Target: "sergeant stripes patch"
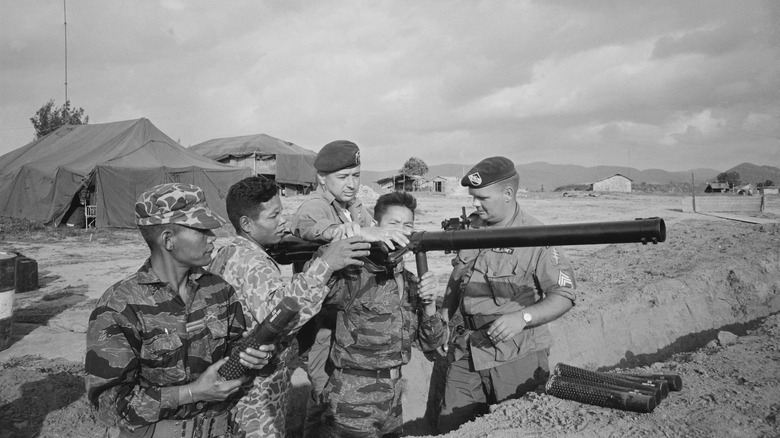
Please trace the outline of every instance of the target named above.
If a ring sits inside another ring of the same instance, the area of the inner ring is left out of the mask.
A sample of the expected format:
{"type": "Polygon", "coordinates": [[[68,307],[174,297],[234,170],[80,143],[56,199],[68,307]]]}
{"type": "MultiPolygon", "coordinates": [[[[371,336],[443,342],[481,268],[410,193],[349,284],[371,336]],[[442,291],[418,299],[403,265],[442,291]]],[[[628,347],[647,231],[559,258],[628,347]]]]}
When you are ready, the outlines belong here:
{"type": "Polygon", "coordinates": [[[562,271],[559,271],[558,284],[561,287],[573,287],[573,283],[570,277],[562,271]]]}

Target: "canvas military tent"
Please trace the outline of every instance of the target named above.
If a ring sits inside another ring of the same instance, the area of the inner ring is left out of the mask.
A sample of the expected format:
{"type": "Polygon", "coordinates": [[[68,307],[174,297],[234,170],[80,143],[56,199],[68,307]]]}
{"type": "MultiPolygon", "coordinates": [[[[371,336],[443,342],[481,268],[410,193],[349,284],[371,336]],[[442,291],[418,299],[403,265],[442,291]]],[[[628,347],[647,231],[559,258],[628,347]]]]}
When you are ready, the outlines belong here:
{"type": "Polygon", "coordinates": [[[210,207],[225,218],[225,196],[231,184],[251,174],[248,170],[223,165],[184,148],[158,129],[147,118],[102,124],[63,126],[46,136],[0,157],[0,216],[29,219],[55,225],[62,223],[78,204],[79,193],[85,185],[94,191],[94,203],[97,207],[96,226],[130,228],[135,227],[134,204],[139,195],[155,185],[172,182],[179,182],[197,185],[203,189],[210,207]]]}
{"type": "Polygon", "coordinates": [[[315,170],[313,164],[316,157],[316,153],[292,143],[264,134],[252,135],[214,139],[189,147],[193,151],[224,164],[251,169],[255,174],[259,174],[274,178],[277,183],[285,188],[287,192],[308,193],[308,190],[316,186],[315,170]]]}

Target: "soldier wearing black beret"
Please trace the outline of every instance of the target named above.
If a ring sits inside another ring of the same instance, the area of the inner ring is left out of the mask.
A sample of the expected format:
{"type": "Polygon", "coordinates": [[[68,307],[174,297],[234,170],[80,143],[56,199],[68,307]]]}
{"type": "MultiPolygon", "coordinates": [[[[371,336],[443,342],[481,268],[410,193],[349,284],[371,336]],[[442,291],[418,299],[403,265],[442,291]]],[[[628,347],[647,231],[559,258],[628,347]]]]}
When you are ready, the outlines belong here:
{"type": "MultiPolygon", "coordinates": [[[[373,217],[358,197],[360,182],[361,159],[360,150],[354,142],[343,140],[335,140],[323,146],[315,159],[314,166],[317,171],[318,189],[312,198],[302,203],[291,221],[290,228],[293,234],[306,240],[320,242],[328,242],[346,237],[361,236],[368,242],[381,241],[393,248],[397,245],[404,246],[409,242],[405,232],[375,226],[373,217]]],[[[336,315],[335,309],[324,308],[302,331],[298,339],[302,352],[311,344],[308,354],[308,372],[312,387],[311,397],[308,402],[306,423],[304,427],[304,437],[315,436],[320,427],[320,419],[324,409],[319,397],[329,377],[325,370],[330,350],[331,331],[335,327],[336,315]],[[316,333],[316,339],[304,338],[311,333],[316,333]]]]}
{"type": "MultiPolygon", "coordinates": [[[[453,328],[447,352],[450,364],[446,374],[438,420],[439,433],[446,433],[488,411],[488,406],[512,398],[516,398],[544,384],[549,372],[548,357],[553,338],[546,324],[565,314],[574,305],[576,285],[572,266],[561,248],[552,247],[494,248],[490,250],[460,250],[453,262],[454,269],[445,294],[442,313],[448,315],[458,310],[463,317],[463,325],[453,328]]],[[[491,157],[483,160],[466,173],[461,182],[468,189],[479,217],[475,225],[482,227],[512,227],[542,225],[539,221],[521,210],[516,198],[519,182],[519,177],[512,161],[504,157],[491,157]]]]}
{"type": "Polygon", "coordinates": [[[314,162],[314,166],[318,173],[329,174],[344,169],[350,169],[360,166],[360,151],[357,145],[350,141],[342,140],[338,140],[326,144],[319,152],[314,162]]]}
{"type": "Polygon", "coordinates": [[[479,189],[508,179],[518,174],[512,161],[504,157],[497,156],[485,159],[472,168],[461,180],[461,186],[479,189]]]}

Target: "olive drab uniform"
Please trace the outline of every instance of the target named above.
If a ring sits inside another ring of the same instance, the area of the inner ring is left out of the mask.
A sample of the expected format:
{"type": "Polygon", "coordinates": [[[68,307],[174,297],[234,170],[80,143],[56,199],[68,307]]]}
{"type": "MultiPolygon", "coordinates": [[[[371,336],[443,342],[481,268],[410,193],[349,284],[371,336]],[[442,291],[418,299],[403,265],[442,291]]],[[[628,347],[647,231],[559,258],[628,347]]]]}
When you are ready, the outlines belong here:
{"type": "Polygon", "coordinates": [[[401,367],[410,361],[412,345],[423,351],[431,351],[445,344],[446,326],[438,312],[426,317],[419,304],[416,284],[413,275],[400,264],[389,272],[370,272],[366,267],[345,269],[334,274],[330,294],[325,302],[338,309],[333,345],[330,356],[334,369],[322,394],[325,405],[323,436],[336,437],[378,437],[388,434],[400,434],[403,422],[401,399],[402,392],[401,367]]]}
{"type": "MultiPolygon", "coordinates": [[[[547,358],[552,342],[551,332],[546,325],[527,327],[514,337],[498,344],[493,344],[487,337],[486,330],[495,319],[504,314],[514,313],[534,304],[548,294],[557,294],[574,302],[576,285],[572,266],[562,250],[556,247],[531,247],[527,248],[501,248],[466,250],[460,250],[453,261],[454,270],[449,284],[458,289],[460,298],[459,309],[464,323],[451,335],[449,353],[451,362],[442,400],[438,425],[440,433],[445,433],[480,414],[486,403],[497,403],[509,398],[517,397],[543,383],[549,369],[547,358]]],[[[517,206],[513,217],[507,227],[541,225],[540,221],[526,214],[517,206]]]]}
{"type": "MultiPolygon", "coordinates": [[[[298,339],[302,352],[308,349],[308,375],[312,385],[312,392],[308,403],[304,437],[315,436],[323,410],[319,398],[328,379],[326,369],[331,343],[331,332],[335,324],[335,310],[325,305],[320,313],[302,329],[298,339]]],[[[302,203],[291,221],[290,228],[294,235],[306,240],[323,242],[322,233],[331,226],[355,222],[362,227],[371,227],[374,223],[373,217],[359,199],[349,204],[347,210],[343,209],[332,194],[321,187],[314,193],[315,197],[302,203]]]]}

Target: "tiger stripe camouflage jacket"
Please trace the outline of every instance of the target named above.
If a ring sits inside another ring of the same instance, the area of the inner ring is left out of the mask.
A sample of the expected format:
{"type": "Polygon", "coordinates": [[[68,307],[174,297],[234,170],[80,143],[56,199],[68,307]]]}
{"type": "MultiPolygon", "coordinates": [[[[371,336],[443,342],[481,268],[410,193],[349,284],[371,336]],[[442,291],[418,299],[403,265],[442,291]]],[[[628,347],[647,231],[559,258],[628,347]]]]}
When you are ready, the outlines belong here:
{"type": "Polygon", "coordinates": [[[201,402],[179,406],[177,386],[193,381],[211,365],[229,354],[229,348],[233,342],[240,340],[246,326],[242,308],[232,287],[221,278],[201,268],[192,268],[188,279],[193,295],[191,303],[185,303],[171,284],[160,280],[148,260],[136,273],[112,286],[102,295],[89,319],[87,334],[87,349],[85,362],[87,395],[90,402],[96,407],[99,420],[107,425],[133,429],[165,419],[173,420],[190,418],[202,413],[215,415],[230,409],[241,394],[222,402],[201,402]]]}

